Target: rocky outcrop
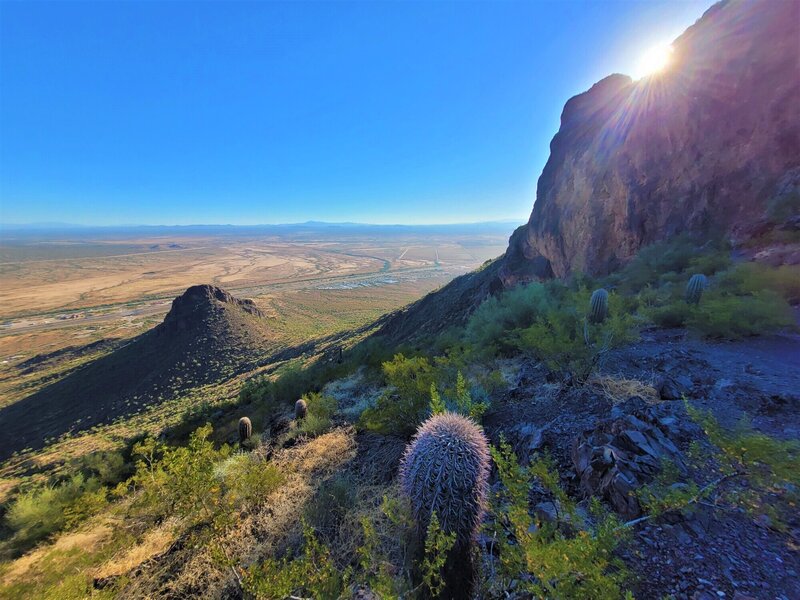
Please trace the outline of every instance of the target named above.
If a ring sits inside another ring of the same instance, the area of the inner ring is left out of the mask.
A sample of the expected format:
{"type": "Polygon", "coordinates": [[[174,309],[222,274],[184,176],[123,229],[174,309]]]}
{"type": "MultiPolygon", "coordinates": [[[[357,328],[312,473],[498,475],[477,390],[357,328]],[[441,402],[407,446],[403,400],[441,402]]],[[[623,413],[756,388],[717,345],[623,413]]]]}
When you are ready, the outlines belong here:
{"type": "Polygon", "coordinates": [[[506,286],[538,278],[563,277],[575,272],[604,275],[632,258],[640,247],[685,232],[706,236],[721,234],[740,242],[757,234],[752,225],[765,221],[770,200],[782,192],[800,162],[800,3],[733,0],[716,4],[675,41],[672,62],[666,71],[635,82],[625,75],[611,75],[565,104],[559,130],[551,143],[551,154],[538,182],[536,201],[529,222],[513,234],[499,275],[506,286]]]}
{"type": "Polygon", "coordinates": [[[250,299],[238,299],[225,290],[212,285],[204,284],[189,287],[184,293],[173,300],[171,308],[164,320],[158,327],[159,332],[168,332],[183,331],[190,327],[196,327],[215,315],[219,317],[226,310],[230,309],[243,311],[257,317],[263,317],[263,314],[250,299]]]}
{"type": "Polygon", "coordinates": [[[605,422],[575,438],[572,449],[572,461],[583,490],[590,495],[597,495],[609,501],[616,511],[626,518],[633,518],[639,515],[641,510],[635,491],[654,477],[661,468],[663,461],[670,461],[682,468],[685,462],[677,448],[665,433],[667,429],[650,409],[605,422]]]}

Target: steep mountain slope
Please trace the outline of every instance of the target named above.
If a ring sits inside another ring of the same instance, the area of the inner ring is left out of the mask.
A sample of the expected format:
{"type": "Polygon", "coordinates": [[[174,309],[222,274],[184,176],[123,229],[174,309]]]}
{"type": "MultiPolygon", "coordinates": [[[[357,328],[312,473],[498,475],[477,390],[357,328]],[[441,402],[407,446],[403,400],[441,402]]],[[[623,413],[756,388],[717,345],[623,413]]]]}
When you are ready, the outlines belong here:
{"type": "MultiPolygon", "coordinates": [[[[766,214],[775,199],[800,198],[800,5],[796,2],[760,2],[733,0],[717,3],[674,42],[673,62],[665,72],[635,82],[625,75],[611,75],[565,104],[559,131],[551,142],[551,154],[539,180],[535,204],[528,224],[515,230],[504,256],[484,270],[465,275],[388,319],[380,332],[398,342],[457,325],[488,295],[519,282],[567,276],[578,271],[601,276],[628,262],[641,247],[686,232],[704,240],[719,234],[741,244],[752,244],[771,229],[797,228],[797,215],[782,216],[779,222],[766,214]]],[[[785,246],[781,260],[800,261],[800,244],[785,246]]]]}
{"type": "Polygon", "coordinates": [[[168,399],[178,391],[212,382],[253,367],[271,346],[271,336],[265,320],[252,301],[237,299],[224,290],[210,285],[198,285],[190,288],[173,302],[171,309],[161,324],[111,353],[71,373],[63,379],[18,402],[0,410],[0,429],[5,433],[0,440],[0,460],[23,448],[42,446],[46,438],[88,428],[134,411],[139,407],[168,399]]]}
{"type": "Polygon", "coordinates": [[[764,220],[769,200],[782,188],[799,184],[800,170],[800,5],[796,2],[759,2],[733,0],[717,4],[675,41],[672,62],[665,72],[634,82],[625,75],[612,75],[567,102],[563,110],[560,129],[551,144],[551,155],[538,182],[536,201],[528,224],[513,235],[501,275],[506,284],[538,277],[563,277],[577,271],[603,275],[632,258],[641,246],[685,232],[706,236],[714,234],[729,235],[738,240],[750,238],[759,230],[752,225],[764,220]]]}

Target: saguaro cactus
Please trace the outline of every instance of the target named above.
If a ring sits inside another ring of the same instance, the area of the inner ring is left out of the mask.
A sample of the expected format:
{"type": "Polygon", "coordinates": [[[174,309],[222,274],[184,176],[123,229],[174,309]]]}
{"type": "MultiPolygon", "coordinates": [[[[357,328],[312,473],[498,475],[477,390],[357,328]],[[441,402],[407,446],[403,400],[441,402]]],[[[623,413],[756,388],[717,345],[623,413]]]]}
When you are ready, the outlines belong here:
{"type": "Polygon", "coordinates": [[[249,440],[252,434],[252,425],[251,420],[247,417],[242,417],[239,421],[238,428],[240,443],[243,443],[249,440]]]}
{"type": "Polygon", "coordinates": [[[589,322],[596,324],[602,323],[608,317],[608,293],[605,289],[601,288],[594,291],[591,296],[590,303],[589,322]]]}
{"type": "Polygon", "coordinates": [[[706,276],[702,274],[695,274],[690,279],[687,285],[685,297],[687,303],[692,304],[699,304],[702,294],[708,283],[706,276]]]}
{"type": "Polygon", "coordinates": [[[305,418],[307,413],[307,404],[305,400],[301,398],[301,399],[297,400],[295,404],[295,419],[299,420],[305,418]]]}

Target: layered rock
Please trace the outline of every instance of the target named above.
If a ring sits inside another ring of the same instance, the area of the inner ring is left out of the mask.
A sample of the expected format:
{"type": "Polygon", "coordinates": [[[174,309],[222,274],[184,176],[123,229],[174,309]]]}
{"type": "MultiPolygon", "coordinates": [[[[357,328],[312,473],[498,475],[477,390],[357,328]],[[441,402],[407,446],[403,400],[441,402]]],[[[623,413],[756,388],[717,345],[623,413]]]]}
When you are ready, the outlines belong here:
{"type": "Polygon", "coordinates": [[[513,234],[499,275],[506,286],[535,278],[562,277],[578,272],[603,275],[631,259],[641,247],[685,231],[699,236],[724,235],[740,241],[758,234],[756,224],[763,223],[769,200],[781,192],[800,163],[800,3],[733,0],[717,4],[675,41],[672,62],[666,71],[635,82],[625,75],[611,75],[565,104],[559,130],[551,144],[551,155],[538,182],[537,195],[530,221],[513,234]]]}
{"type": "Polygon", "coordinates": [[[651,480],[661,468],[663,461],[670,461],[680,468],[684,468],[684,461],[678,449],[665,433],[666,429],[660,422],[652,410],[645,410],[616,419],[600,423],[597,427],[586,431],[574,440],[571,453],[573,463],[582,488],[587,494],[600,496],[609,501],[616,511],[626,518],[633,518],[639,515],[641,510],[635,491],[651,480]]]}

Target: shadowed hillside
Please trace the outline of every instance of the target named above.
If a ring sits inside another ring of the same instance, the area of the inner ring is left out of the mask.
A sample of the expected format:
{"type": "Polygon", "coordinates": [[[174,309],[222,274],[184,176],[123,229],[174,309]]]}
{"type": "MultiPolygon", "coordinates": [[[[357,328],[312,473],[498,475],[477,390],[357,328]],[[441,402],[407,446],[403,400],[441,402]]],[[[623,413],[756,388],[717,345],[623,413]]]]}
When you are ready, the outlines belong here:
{"type": "Polygon", "coordinates": [[[197,285],[190,288],[173,302],[172,307],[161,324],[109,354],[71,373],[67,377],[0,411],[0,428],[5,432],[0,443],[0,459],[5,459],[14,452],[28,447],[41,448],[46,438],[56,437],[69,431],[79,431],[130,413],[155,402],[167,400],[182,390],[220,380],[253,367],[271,348],[270,333],[266,322],[252,301],[237,299],[224,290],[210,285],[197,285]]]}

